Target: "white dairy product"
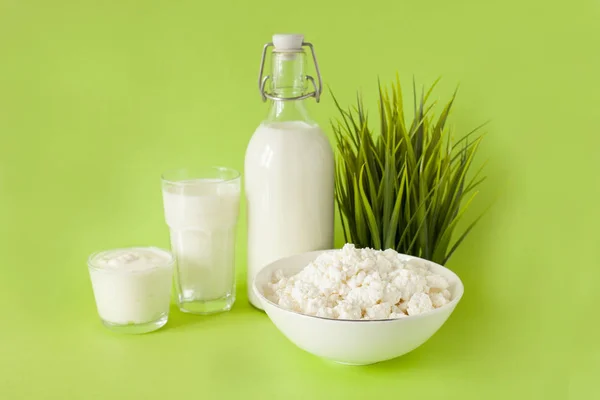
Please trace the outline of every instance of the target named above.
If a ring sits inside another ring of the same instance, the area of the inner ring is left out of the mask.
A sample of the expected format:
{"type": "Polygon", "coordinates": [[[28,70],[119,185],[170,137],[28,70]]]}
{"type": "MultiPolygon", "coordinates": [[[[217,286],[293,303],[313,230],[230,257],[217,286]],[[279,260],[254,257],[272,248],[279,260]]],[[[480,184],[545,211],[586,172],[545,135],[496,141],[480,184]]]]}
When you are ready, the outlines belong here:
{"type": "Polygon", "coordinates": [[[178,290],[179,303],[208,301],[234,295],[235,267],[234,261],[235,231],[239,210],[240,183],[238,179],[227,181],[216,179],[196,179],[163,185],[163,196],[166,221],[170,229],[171,247],[177,258],[177,268],[175,272],[175,283],[178,290]]]}
{"type": "MultiPolygon", "coordinates": [[[[259,126],[248,145],[245,161],[245,189],[247,201],[248,251],[247,263],[248,267],[248,288],[252,287],[254,277],[262,267],[280,258],[312,250],[329,249],[333,247],[334,189],[334,164],[332,151],[329,142],[318,126],[299,121],[291,122],[273,122],[259,126]]],[[[252,290],[248,290],[249,299],[254,306],[261,308],[259,302],[252,290]]]]}
{"type": "Polygon", "coordinates": [[[375,320],[399,318],[424,313],[447,304],[451,298],[448,281],[444,277],[432,273],[425,262],[402,255],[391,249],[383,251],[368,249],[357,249],[351,244],[346,244],[343,249],[324,252],[295,276],[285,277],[281,271],[277,271],[272,277],[265,292],[269,299],[282,307],[304,314],[334,319],[375,320]]]}
{"type": "Polygon", "coordinates": [[[98,312],[102,320],[116,325],[143,324],[164,318],[168,315],[172,282],[172,274],[174,258],[169,252],[153,247],[120,249],[105,251],[92,255],[89,261],[89,270],[98,312]]]}

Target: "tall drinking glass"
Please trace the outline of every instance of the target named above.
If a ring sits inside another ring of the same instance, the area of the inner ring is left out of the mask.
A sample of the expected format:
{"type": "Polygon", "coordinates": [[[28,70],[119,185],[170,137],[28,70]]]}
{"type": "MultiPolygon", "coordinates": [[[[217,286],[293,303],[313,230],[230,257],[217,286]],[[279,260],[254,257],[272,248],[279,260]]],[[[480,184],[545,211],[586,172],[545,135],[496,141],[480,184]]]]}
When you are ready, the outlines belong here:
{"type": "Polygon", "coordinates": [[[177,260],[174,278],[178,306],[182,311],[197,314],[209,314],[230,310],[235,300],[235,233],[239,210],[240,186],[240,174],[232,169],[219,167],[181,169],[165,172],[162,177],[162,189],[166,223],[169,227],[172,252],[176,255],[177,260]]]}

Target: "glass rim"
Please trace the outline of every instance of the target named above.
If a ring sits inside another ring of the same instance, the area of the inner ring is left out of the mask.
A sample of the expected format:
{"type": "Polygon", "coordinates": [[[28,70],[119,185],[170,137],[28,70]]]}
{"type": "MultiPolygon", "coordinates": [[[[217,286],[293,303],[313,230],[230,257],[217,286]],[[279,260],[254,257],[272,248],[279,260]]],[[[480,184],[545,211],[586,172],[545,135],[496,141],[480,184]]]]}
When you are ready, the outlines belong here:
{"type": "Polygon", "coordinates": [[[129,250],[142,249],[147,250],[149,249],[156,250],[169,256],[169,260],[163,265],[154,265],[150,267],[133,271],[127,271],[127,273],[141,273],[161,268],[169,268],[174,266],[176,258],[173,252],[156,246],[131,246],[129,247],[125,247],[102,250],[94,252],[88,257],[87,261],[88,269],[92,269],[97,271],[101,271],[111,273],[119,273],[124,271],[120,269],[106,268],[94,263],[94,259],[101,254],[116,251],[129,250]]]}
{"type": "Polygon", "coordinates": [[[209,166],[184,167],[171,169],[164,171],[161,175],[161,182],[176,185],[184,185],[195,184],[194,180],[209,178],[198,176],[198,177],[179,180],[169,179],[167,175],[188,170],[192,171],[199,170],[208,170],[232,173],[232,177],[220,179],[215,181],[207,181],[202,184],[221,184],[231,182],[240,179],[241,174],[238,170],[228,167],[216,165],[209,166]]]}

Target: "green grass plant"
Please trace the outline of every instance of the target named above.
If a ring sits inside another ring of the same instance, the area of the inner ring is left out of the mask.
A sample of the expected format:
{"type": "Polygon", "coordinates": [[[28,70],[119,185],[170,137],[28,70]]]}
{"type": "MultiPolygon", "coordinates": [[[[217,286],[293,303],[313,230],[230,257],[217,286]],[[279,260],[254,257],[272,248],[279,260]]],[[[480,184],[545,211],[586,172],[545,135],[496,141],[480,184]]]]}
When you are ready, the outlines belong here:
{"type": "Polygon", "coordinates": [[[456,97],[456,91],[447,103],[435,114],[435,102],[429,99],[439,79],[426,91],[422,89],[419,96],[413,79],[413,102],[414,112],[412,121],[406,120],[399,76],[390,88],[379,87],[377,131],[372,128],[361,96],[357,94],[356,105],[344,109],[333,95],[340,117],[331,120],[337,142],[336,157],[336,200],[342,223],[345,240],[358,246],[379,249],[392,248],[399,252],[424,258],[444,265],[479,220],[479,216],[454,237],[458,225],[477,195],[479,186],[485,179],[481,174],[483,166],[471,176],[469,172],[483,136],[478,133],[483,124],[454,141],[448,119],[456,97]]]}

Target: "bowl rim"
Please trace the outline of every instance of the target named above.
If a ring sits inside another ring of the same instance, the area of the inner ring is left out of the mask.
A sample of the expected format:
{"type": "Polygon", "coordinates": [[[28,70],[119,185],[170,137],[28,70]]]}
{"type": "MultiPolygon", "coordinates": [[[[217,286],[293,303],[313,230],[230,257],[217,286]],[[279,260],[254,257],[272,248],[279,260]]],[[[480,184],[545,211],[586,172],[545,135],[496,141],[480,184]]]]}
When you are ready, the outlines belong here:
{"type": "Polygon", "coordinates": [[[464,284],[458,275],[446,267],[429,260],[414,256],[398,253],[399,255],[427,262],[435,265],[449,272],[456,278],[456,282],[458,293],[450,302],[438,308],[416,315],[395,318],[372,320],[338,319],[309,315],[285,308],[271,301],[258,290],[257,281],[260,274],[265,272],[270,267],[274,264],[293,258],[314,254],[315,258],[319,255],[326,252],[334,250],[342,250],[340,249],[326,249],[296,254],[291,256],[280,258],[264,266],[254,277],[252,287],[254,294],[260,298],[261,302],[266,302],[271,306],[285,312],[297,315],[302,317],[330,321],[336,323],[388,323],[408,320],[406,319],[414,320],[431,316],[449,309],[452,310],[458,303],[464,294],[464,284]]]}

